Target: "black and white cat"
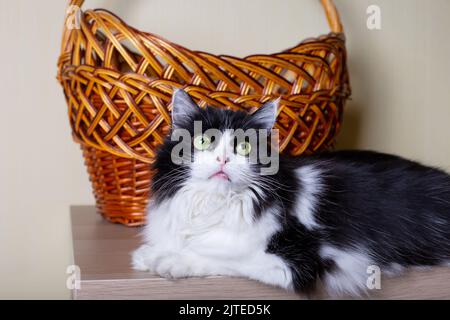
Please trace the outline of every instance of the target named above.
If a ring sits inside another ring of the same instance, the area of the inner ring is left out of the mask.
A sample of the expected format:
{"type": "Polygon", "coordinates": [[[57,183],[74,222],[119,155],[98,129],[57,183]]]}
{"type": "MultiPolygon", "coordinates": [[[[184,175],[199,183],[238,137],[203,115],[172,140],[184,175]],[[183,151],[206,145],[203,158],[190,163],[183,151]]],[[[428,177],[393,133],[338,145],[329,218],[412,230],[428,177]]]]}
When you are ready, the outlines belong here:
{"type": "Polygon", "coordinates": [[[450,176],[442,171],[391,155],[365,151],[344,151],[294,158],[279,157],[279,170],[271,175],[261,175],[260,170],[264,165],[250,162],[246,153],[251,148],[258,148],[245,141],[237,141],[233,134],[236,129],[272,129],[277,115],[277,101],[267,103],[253,114],[213,108],[200,109],[184,91],[177,90],[173,98],[173,129],[184,129],[194,135],[194,121],[201,121],[203,131],[188,142],[191,152],[182,156],[192,161],[177,163],[171,157],[178,142],[168,137],[160,149],[154,165],[153,192],[148,217],[148,223],[144,231],[145,243],[133,253],[132,262],[135,269],[152,271],[169,278],[216,275],[241,276],[300,292],[313,290],[319,279],[332,294],[359,294],[365,291],[369,266],[378,266],[382,272],[396,273],[408,267],[443,265],[450,263],[450,176]],[[207,133],[208,129],[218,129],[222,134],[215,142],[207,133]]]}

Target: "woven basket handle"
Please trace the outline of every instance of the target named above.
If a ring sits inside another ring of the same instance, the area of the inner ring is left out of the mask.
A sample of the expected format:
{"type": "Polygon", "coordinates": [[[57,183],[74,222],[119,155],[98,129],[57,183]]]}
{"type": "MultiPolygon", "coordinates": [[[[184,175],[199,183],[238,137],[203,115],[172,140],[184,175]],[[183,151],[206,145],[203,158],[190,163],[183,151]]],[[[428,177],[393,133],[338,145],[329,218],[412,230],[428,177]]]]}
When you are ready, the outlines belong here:
{"type": "Polygon", "coordinates": [[[338,33],[342,33],[343,31],[343,27],[340,20],[339,14],[334,4],[333,0],[321,0],[322,5],[325,11],[329,26],[332,32],[338,33]]]}
{"type": "MultiPolygon", "coordinates": [[[[333,0],[320,0],[325,12],[328,22],[330,28],[332,32],[338,33],[342,33],[343,29],[338,12],[333,2],[333,0]]],[[[84,2],[84,0],[70,0],[68,4],[73,5],[80,7],[81,7],[84,2]]]]}

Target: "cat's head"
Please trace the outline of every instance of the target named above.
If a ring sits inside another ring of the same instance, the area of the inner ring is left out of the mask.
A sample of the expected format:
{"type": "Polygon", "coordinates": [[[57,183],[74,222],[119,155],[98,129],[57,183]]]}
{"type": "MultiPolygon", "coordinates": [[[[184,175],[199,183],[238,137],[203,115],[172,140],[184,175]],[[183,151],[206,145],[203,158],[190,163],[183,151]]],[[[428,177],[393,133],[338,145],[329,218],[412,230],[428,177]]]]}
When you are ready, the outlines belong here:
{"type": "Polygon", "coordinates": [[[191,183],[201,185],[210,190],[232,190],[239,191],[252,187],[257,188],[258,181],[264,179],[264,175],[272,174],[277,170],[278,150],[274,150],[272,129],[276,120],[278,104],[278,100],[267,102],[252,114],[240,111],[225,110],[212,107],[200,108],[184,90],[175,90],[172,101],[172,131],[161,147],[154,166],[156,170],[153,186],[154,193],[171,193],[181,186],[191,183]]]}

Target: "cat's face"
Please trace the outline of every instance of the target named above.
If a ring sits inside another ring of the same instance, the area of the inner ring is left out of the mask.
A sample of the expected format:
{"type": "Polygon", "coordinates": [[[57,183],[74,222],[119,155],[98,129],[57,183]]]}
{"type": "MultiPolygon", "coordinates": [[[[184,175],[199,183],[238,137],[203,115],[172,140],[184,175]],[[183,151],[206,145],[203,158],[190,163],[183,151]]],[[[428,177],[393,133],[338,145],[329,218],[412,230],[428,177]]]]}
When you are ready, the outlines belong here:
{"type": "Polygon", "coordinates": [[[269,102],[252,114],[209,107],[202,109],[195,104],[188,94],[181,90],[176,90],[173,99],[172,122],[173,126],[171,136],[164,144],[157,160],[157,165],[164,170],[166,175],[183,176],[178,182],[189,183],[200,183],[212,188],[230,189],[241,190],[254,184],[261,175],[261,169],[267,167],[267,159],[261,160],[265,155],[272,156],[270,148],[270,132],[276,119],[277,109],[277,102],[269,102]],[[169,161],[168,156],[169,152],[172,165],[161,166],[161,161],[169,161]]]}
{"type": "Polygon", "coordinates": [[[251,149],[251,145],[249,141],[237,141],[237,140],[232,130],[226,129],[223,131],[219,131],[214,136],[204,132],[193,137],[193,158],[190,166],[192,179],[203,181],[208,181],[215,184],[235,184],[237,185],[245,183],[245,179],[249,177],[252,173],[252,169],[248,157],[247,151],[251,149]]]}

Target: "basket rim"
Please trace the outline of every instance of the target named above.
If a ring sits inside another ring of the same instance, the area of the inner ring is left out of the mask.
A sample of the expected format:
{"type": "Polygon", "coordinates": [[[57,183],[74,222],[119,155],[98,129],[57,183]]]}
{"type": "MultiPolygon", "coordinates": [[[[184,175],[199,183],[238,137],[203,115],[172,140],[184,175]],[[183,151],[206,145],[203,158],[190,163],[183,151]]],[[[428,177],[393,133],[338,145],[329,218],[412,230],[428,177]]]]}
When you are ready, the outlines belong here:
{"type": "MultiPolygon", "coordinates": [[[[341,40],[345,47],[346,37],[337,10],[332,0],[320,0],[324,8],[327,19],[332,31],[315,36],[311,36],[304,38],[295,44],[284,49],[274,51],[270,53],[257,53],[241,56],[234,54],[214,54],[204,50],[191,49],[170,40],[158,34],[139,29],[128,23],[117,15],[116,13],[104,8],[95,8],[84,10],[81,8],[85,0],[70,0],[68,6],[73,5],[77,6],[81,14],[85,16],[90,13],[105,13],[116,19],[125,27],[139,34],[143,35],[147,38],[152,37],[164,42],[178,49],[197,54],[206,54],[218,57],[227,57],[245,60],[255,55],[262,56],[269,56],[291,51],[305,43],[322,42],[328,38],[332,38],[341,40]],[[334,28],[338,31],[333,31],[334,28]]],[[[64,40],[69,38],[69,34],[75,29],[69,30],[66,26],[66,20],[68,17],[67,14],[64,22],[63,37],[61,51],[61,56],[65,53],[71,50],[63,47],[67,41],[64,40]]]]}
{"type": "Polygon", "coordinates": [[[221,58],[224,57],[234,58],[242,60],[246,60],[254,56],[270,56],[288,52],[304,44],[310,44],[316,42],[322,42],[326,39],[336,39],[340,40],[345,44],[346,40],[346,36],[344,32],[334,32],[332,31],[320,34],[316,36],[312,35],[302,39],[293,46],[289,46],[284,49],[274,51],[270,53],[255,53],[241,56],[234,54],[212,53],[205,50],[193,49],[188,48],[187,46],[181,45],[166,38],[158,34],[142,30],[128,23],[113,12],[104,8],[94,8],[81,11],[85,14],[92,12],[103,12],[112,16],[122,23],[123,25],[132,30],[147,37],[157,38],[179,49],[197,54],[206,54],[221,58]]]}
{"type": "MultiPolygon", "coordinates": [[[[74,47],[72,41],[66,41],[73,37],[89,35],[89,24],[100,21],[97,31],[101,31],[102,23],[108,23],[102,27],[109,29],[126,30],[133,33],[140,45],[147,47],[146,41],[154,42],[157,46],[172,52],[179,51],[179,55],[184,55],[184,62],[189,61],[190,67],[201,68],[197,60],[206,56],[233,64],[232,59],[241,61],[245,67],[252,66],[252,57],[274,58],[278,55],[300,55],[317,59],[316,63],[328,62],[324,58],[301,51],[302,46],[307,45],[315,48],[315,44],[325,50],[337,56],[343,57],[343,62],[340,67],[339,73],[347,73],[345,37],[344,32],[331,32],[314,37],[305,38],[295,45],[286,49],[267,54],[251,54],[242,58],[234,55],[214,54],[203,51],[195,51],[166,39],[160,35],[140,30],[130,25],[114,13],[106,9],[101,8],[84,10],[79,9],[85,24],[78,28],[69,29],[66,23],[63,35],[63,48],[67,51],[62,51],[58,63],[58,79],[61,84],[65,81],[77,76],[79,71],[84,71],[95,74],[104,71],[116,74],[112,77],[120,81],[124,78],[135,75],[141,77],[138,81],[152,91],[157,90],[167,100],[170,96],[170,87],[185,87],[195,90],[196,84],[185,84],[167,79],[169,91],[161,90],[161,86],[152,86],[152,82],[159,82],[164,80],[163,78],[151,79],[144,73],[140,73],[133,69],[124,71],[106,67],[97,63],[87,64],[80,60],[76,64],[70,57],[74,47]]],[[[86,137],[81,137],[74,134],[76,130],[72,127],[73,139],[78,143],[105,150],[120,157],[133,158],[149,163],[154,161],[146,156],[142,156],[124,147],[116,148],[103,144],[99,145],[86,137]]],[[[350,94],[350,88],[345,81],[334,83],[330,86],[332,97],[342,98],[346,99],[350,94]]],[[[289,103],[296,103],[295,98],[303,94],[288,93],[280,96],[289,103]]],[[[139,45],[134,53],[145,57],[145,51],[140,51],[139,45]]],[[[271,96],[263,93],[257,97],[261,101],[271,96]]],[[[268,69],[268,76],[279,76],[268,69]]],[[[321,93],[315,90],[310,95],[317,95],[321,93]]],[[[210,90],[201,86],[201,90],[210,90]]],[[[229,90],[220,90],[222,94],[229,90]]],[[[204,95],[199,90],[197,95],[204,95]]],[[[237,96],[243,97],[241,93],[237,96]]]]}
{"type": "MultiPolygon", "coordinates": [[[[332,31],[315,36],[311,36],[304,38],[292,46],[289,46],[284,49],[274,51],[270,53],[255,53],[242,56],[231,54],[212,53],[205,50],[190,49],[187,46],[181,45],[166,38],[158,34],[136,28],[125,21],[112,11],[102,8],[96,8],[84,10],[80,8],[83,15],[86,16],[90,13],[105,13],[116,19],[125,27],[148,38],[155,38],[172,46],[179,50],[199,55],[205,54],[219,58],[229,58],[243,60],[247,60],[255,56],[265,56],[269,57],[275,55],[290,52],[299,47],[305,44],[322,43],[328,39],[333,39],[340,40],[346,48],[346,37],[344,32],[334,32],[332,31]]],[[[61,50],[60,58],[61,57],[71,50],[66,48],[68,50],[61,50]]],[[[70,30],[64,28],[64,33],[70,34],[72,32],[76,30],[76,29],[70,30]]],[[[64,45],[66,41],[63,40],[62,45],[64,45]]],[[[78,31],[83,29],[77,29],[78,31]]]]}

